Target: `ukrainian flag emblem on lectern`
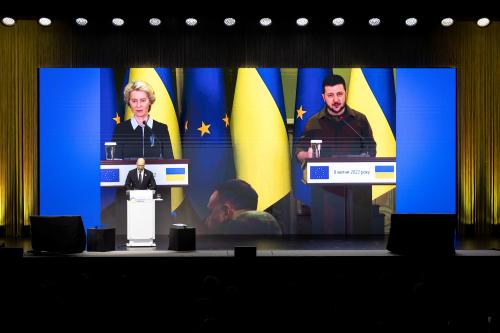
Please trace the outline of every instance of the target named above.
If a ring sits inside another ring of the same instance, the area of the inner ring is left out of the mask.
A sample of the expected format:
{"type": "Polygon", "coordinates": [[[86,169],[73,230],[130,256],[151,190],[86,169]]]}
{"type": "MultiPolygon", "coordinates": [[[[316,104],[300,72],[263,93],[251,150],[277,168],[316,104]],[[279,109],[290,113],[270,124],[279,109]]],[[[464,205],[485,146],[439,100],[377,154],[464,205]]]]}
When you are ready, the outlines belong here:
{"type": "Polygon", "coordinates": [[[375,168],[375,178],[380,179],[389,179],[394,178],[394,166],[390,165],[376,165],[375,168]]]}
{"type": "Polygon", "coordinates": [[[165,169],[166,179],[167,183],[173,183],[177,184],[186,183],[187,185],[188,175],[187,170],[187,166],[175,165],[177,166],[167,167],[165,169]]]}

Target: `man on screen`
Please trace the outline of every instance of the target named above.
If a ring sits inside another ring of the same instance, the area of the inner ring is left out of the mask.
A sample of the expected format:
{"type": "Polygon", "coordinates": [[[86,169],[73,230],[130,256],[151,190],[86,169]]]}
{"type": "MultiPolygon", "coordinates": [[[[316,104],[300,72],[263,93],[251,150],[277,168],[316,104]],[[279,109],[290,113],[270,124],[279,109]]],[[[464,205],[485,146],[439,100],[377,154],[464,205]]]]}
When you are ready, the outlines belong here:
{"type": "Polygon", "coordinates": [[[212,234],[227,235],[281,235],[281,227],[273,216],[267,212],[257,211],[258,195],[256,191],[247,182],[237,179],[233,179],[225,182],[218,186],[215,191],[211,194],[207,206],[209,210],[209,215],[205,221],[208,232],[212,234]]]}
{"type": "MultiPolygon", "coordinates": [[[[365,115],[351,108],[346,104],[347,94],[345,81],[341,75],[328,75],[323,81],[323,90],[322,95],[325,105],[320,111],[309,119],[302,135],[296,144],[295,157],[303,164],[307,158],[313,158],[312,148],[309,146],[312,139],[322,139],[322,144],[320,157],[351,157],[355,156],[376,157],[376,146],[371,127],[365,115]]],[[[371,186],[337,186],[312,186],[311,191],[312,196],[311,215],[313,234],[335,234],[370,233],[371,215],[371,186]]]]}
{"type": "Polygon", "coordinates": [[[112,141],[117,142],[117,149],[116,156],[120,159],[135,159],[139,157],[159,159],[164,159],[173,158],[169,135],[168,127],[164,124],[153,119],[149,114],[151,107],[156,99],[155,94],[152,88],[147,82],[139,81],[132,81],[124,88],[124,99],[126,104],[131,108],[133,115],[129,120],[118,124],[114,133],[112,141]]]}
{"type": "Polygon", "coordinates": [[[323,81],[323,90],[322,95],[325,105],[320,111],[309,119],[304,130],[303,135],[299,140],[295,157],[302,163],[307,158],[312,158],[312,150],[309,146],[311,139],[319,139],[323,140],[321,153],[321,157],[340,156],[350,155],[351,156],[376,156],[376,143],[374,140],[371,127],[365,115],[351,108],[346,104],[347,96],[345,81],[341,75],[329,75],[323,81]]]}
{"type": "Polygon", "coordinates": [[[125,186],[127,190],[156,190],[156,184],[153,173],[145,168],[145,161],[143,158],[139,158],[136,163],[137,168],[129,171],[125,182],[125,186]]]}

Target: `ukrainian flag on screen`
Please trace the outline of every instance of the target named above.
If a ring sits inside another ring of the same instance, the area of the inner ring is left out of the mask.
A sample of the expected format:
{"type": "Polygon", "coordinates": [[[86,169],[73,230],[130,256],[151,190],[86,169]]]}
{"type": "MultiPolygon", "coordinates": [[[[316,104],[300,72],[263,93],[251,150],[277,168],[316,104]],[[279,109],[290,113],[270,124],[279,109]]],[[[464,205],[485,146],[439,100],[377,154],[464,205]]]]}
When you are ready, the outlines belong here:
{"type": "MultiPolygon", "coordinates": [[[[367,118],[373,131],[373,135],[377,145],[377,157],[396,157],[396,144],[395,139],[396,135],[395,92],[393,68],[352,68],[351,73],[349,87],[347,93],[347,104],[354,109],[364,114],[367,118]]],[[[372,199],[376,199],[396,187],[392,185],[372,187],[372,199]]]]}
{"type": "Polygon", "coordinates": [[[240,68],[238,72],[233,103],[231,133],[237,178],[247,181],[258,192],[258,210],[265,210],[288,194],[291,189],[291,178],[289,145],[285,121],[285,111],[280,68],[240,68]]]}
{"type": "MultiPolygon", "coordinates": [[[[156,100],[152,106],[149,114],[153,117],[153,119],[167,125],[174,159],[182,159],[180,132],[176,109],[177,103],[174,86],[174,82],[171,69],[165,68],[131,68],[126,72],[125,82],[138,81],[144,81],[150,84],[155,92],[156,100]]],[[[171,211],[176,210],[182,202],[184,197],[182,188],[176,187],[171,187],[171,211]]],[[[125,112],[125,120],[132,118],[132,112],[127,104],[125,112]]]]}
{"type": "Polygon", "coordinates": [[[166,168],[166,180],[169,181],[184,181],[186,178],[186,172],[185,168],[166,168]]]}
{"type": "Polygon", "coordinates": [[[378,179],[390,179],[394,177],[394,166],[386,166],[384,165],[382,166],[378,165],[380,166],[375,166],[375,177],[378,179]]]}

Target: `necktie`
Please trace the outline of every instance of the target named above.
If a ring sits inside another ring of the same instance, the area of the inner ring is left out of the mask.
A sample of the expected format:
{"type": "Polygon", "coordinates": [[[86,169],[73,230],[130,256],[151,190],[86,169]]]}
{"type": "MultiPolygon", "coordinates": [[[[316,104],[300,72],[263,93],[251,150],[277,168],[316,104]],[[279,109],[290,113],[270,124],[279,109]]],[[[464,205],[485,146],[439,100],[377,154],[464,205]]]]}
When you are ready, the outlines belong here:
{"type": "Polygon", "coordinates": [[[142,184],[142,172],[140,172],[139,175],[139,183],[142,184]]]}

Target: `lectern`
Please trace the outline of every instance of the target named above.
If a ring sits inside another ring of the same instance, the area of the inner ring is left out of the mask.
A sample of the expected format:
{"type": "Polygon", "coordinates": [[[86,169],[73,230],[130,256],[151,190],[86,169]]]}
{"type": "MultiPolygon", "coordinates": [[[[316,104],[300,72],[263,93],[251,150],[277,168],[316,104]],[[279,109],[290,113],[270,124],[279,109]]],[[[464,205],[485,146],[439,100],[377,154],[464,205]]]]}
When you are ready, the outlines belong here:
{"type": "MultiPolygon", "coordinates": [[[[396,162],[395,158],[352,156],[335,156],[326,158],[306,159],[306,182],[312,186],[312,201],[311,214],[313,233],[318,234],[372,234],[374,230],[372,226],[372,198],[371,185],[394,185],[396,181],[396,162]]],[[[383,224],[380,231],[383,232],[383,224]]]]}
{"type": "Polygon", "coordinates": [[[153,194],[156,192],[152,190],[128,190],[127,211],[127,247],[152,247],[156,246],[155,241],[155,201],[162,199],[153,199],[153,194]]]}

